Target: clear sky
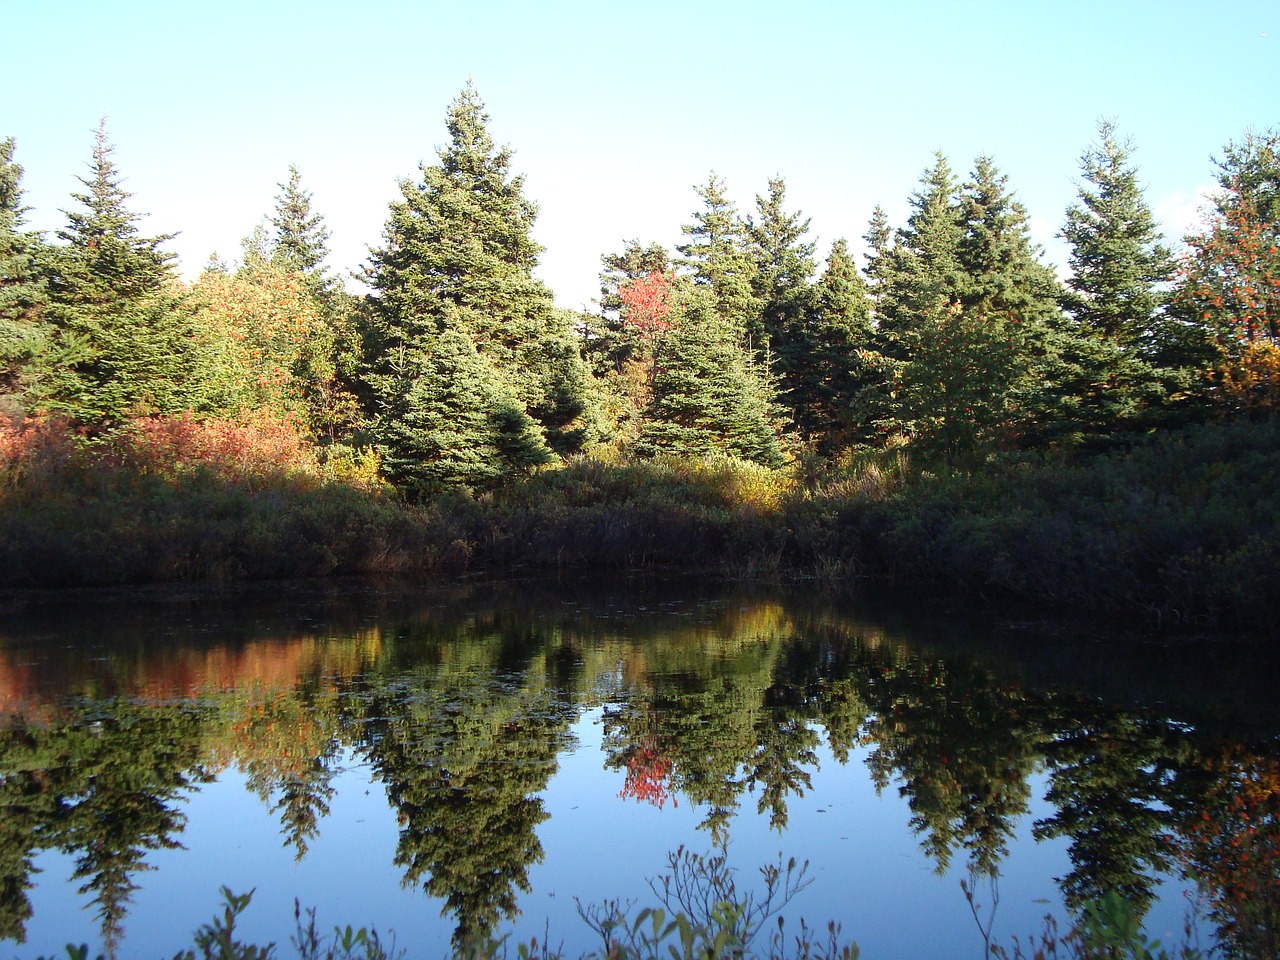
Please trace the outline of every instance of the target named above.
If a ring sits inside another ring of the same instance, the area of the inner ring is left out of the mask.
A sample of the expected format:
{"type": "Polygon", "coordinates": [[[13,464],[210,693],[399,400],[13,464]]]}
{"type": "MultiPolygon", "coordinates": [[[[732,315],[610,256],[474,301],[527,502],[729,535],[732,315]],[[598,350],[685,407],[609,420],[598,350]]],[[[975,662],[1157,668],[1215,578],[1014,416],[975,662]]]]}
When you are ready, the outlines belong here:
{"type": "Polygon", "coordinates": [[[631,238],[674,245],[699,202],[692,189],[715,169],[744,213],[772,175],[786,178],[789,206],[809,216],[821,255],[842,235],[856,247],[877,202],[901,225],[919,176],[940,148],[963,176],[978,154],[991,154],[1031,213],[1036,236],[1059,265],[1066,253],[1053,237],[1073,196],[1082,152],[1105,116],[1133,139],[1147,198],[1175,240],[1193,218],[1199,192],[1213,182],[1212,156],[1247,130],[1280,126],[1280,4],[1274,0],[1017,0],[980,3],[934,0],[631,3],[493,0],[483,3],[222,0],[218,2],[4,0],[5,62],[0,91],[0,137],[16,136],[30,226],[51,232],[62,226],[102,115],[145,231],[181,233],[170,245],[190,277],[216,252],[233,261],[295,162],[332,232],[330,267],[338,272],[360,267],[380,235],[399,178],[412,177],[446,140],[445,110],[470,77],[487,103],[494,139],[515,149],[514,168],[541,209],[534,235],[546,248],[539,271],[562,307],[583,307],[598,294],[599,257],[631,238]]]}

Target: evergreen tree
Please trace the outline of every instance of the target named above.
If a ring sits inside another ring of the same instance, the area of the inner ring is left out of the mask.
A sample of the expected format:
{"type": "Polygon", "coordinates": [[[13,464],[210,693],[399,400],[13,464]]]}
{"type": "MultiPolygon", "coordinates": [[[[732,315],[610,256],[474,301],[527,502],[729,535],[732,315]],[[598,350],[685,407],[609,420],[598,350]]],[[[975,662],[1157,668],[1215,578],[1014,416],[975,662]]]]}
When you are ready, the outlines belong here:
{"type": "Polygon", "coordinates": [[[394,484],[426,492],[444,486],[491,487],[553,459],[537,425],[522,407],[509,386],[463,331],[449,328],[428,340],[427,345],[406,352],[405,375],[397,388],[396,405],[387,408],[373,426],[384,471],[394,484]]]}
{"type": "Polygon", "coordinates": [[[301,188],[300,173],[296,165],[290,164],[288,181],[277,185],[282,193],[277,195],[275,210],[269,221],[275,229],[271,256],[276,263],[322,280],[324,272],[323,262],[328,256],[327,242],[331,234],[324,224],[323,216],[312,211],[312,193],[301,188]]]}
{"type": "Polygon", "coordinates": [[[36,350],[41,333],[40,317],[45,298],[45,285],[38,266],[41,245],[40,235],[22,230],[28,208],[22,205],[21,181],[23,168],[14,161],[15,140],[11,137],[0,142],[0,401],[19,392],[21,369],[36,350]]]}
{"type": "Polygon", "coordinates": [[[870,249],[868,270],[875,313],[875,348],[880,384],[863,392],[867,413],[874,418],[871,425],[879,434],[910,435],[914,430],[920,402],[908,403],[902,389],[905,368],[916,358],[923,336],[936,318],[949,315],[949,306],[956,301],[965,285],[959,251],[963,233],[963,210],[957,196],[957,183],[946,158],[939,152],[910,199],[911,212],[906,227],[893,231],[891,244],[887,220],[880,208],[876,208],[867,236],[870,249]]]}
{"type": "Polygon", "coordinates": [[[752,280],[753,292],[760,304],[762,324],[775,355],[780,355],[789,335],[804,324],[812,306],[811,283],[816,267],[813,258],[815,244],[804,239],[808,233],[810,221],[799,212],[789,214],[784,211],[785,181],[779,177],[768,180],[768,198],[756,196],[756,216],[748,219],[745,232],[748,250],[754,265],[752,280]]]}
{"type": "MultiPolygon", "coordinates": [[[[411,439],[412,425],[393,419],[406,405],[406,394],[423,373],[413,365],[434,354],[433,341],[447,330],[470,340],[478,354],[510,389],[520,411],[533,416],[555,451],[567,454],[586,440],[580,420],[587,406],[587,376],[567,314],[555,309],[549,291],[531,275],[541,249],[529,235],[537,208],[523,196],[523,178],[510,174],[511,150],[496,148],[487,130],[488,117],[480,97],[469,84],[450,107],[447,123],[451,142],[438,152],[438,164],[421,164],[421,182],[401,182],[402,199],[392,203],[383,247],[373,252],[368,277],[375,294],[370,301],[366,378],[382,431],[382,445],[402,462],[422,447],[411,439]]],[[[462,356],[455,339],[447,353],[462,356]]],[[[495,463],[498,476],[507,471],[495,463]]]]}
{"type": "Polygon", "coordinates": [[[173,412],[184,407],[189,392],[189,320],[172,287],[171,255],[159,248],[172,236],[139,237],[138,217],[124,205],[129,197],[111,156],[114,148],[106,139],[105,120],[97,129],[89,177],[80,179],[86,191],[72,195],[85,209],[67,212],[67,227],[56,234],[64,243],[50,253],[49,280],[51,335],[37,362],[33,396],[46,406],[102,427],[139,413],[173,412]]]}
{"type": "Polygon", "coordinates": [[[1112,121],[1099,124],[1099,139],[1081,157],[1082,178],[1077,200],[1068,207],[1061,235],[1071,246],[1069,278],[1061,302],[1070,319],[1060,333],[1059,367],[1054,376],[1060,393],[1059,427],[1078,435],[1100,435],[1138,423],[1144,412],[1163,400],[1171,386],[1169,373],[1161,371],[1157,356],[1163,339],[1165,287],[1174,275],[1174,260],[1165,248],[1131,162],[1132,144],[1119,139],[1112,121]]]}
{"type": "Polygon", "coordinates": [[[1048,348],[1047,330],[1056,315],[1057,283],[1050,269],[1039,261],[1040,251],[1030,240],[1026,212],[1007,187],[1007,180],[987,157],[978,158],[971,181],[959,187],[943,154],[938,154],[911,199],[912,214],[890,248],[886,220],[878,209],[868,234],[877,321],[875,363],[884,378],[880,390],[864,390],[865,408],[891,431],[913,436],[915,449],[928,458],[939,457],[949,468],[980,459],[983,453],[1030,416],[1038,401],[1033,389],[1043,371],[1048,348]]]}
{"type": "Polygon", "coordinates": [[[854,443],[873,439],[868,426],[874,418],[875,392],[880,381],[881,359],[873,350],[872,303],[866,282],[859,273],[843,238],[833,244],[824,270],[814,288],[813,316],[803,330],[803,362],[783,382],[790,382],[793,416],[802,437],[817,443],[820,452],[833,453],[854,443]]]}
{"type": "Polygon", "coordinates": [[[635,449],[646,457],[661,452],[697,456],[725,453],[774,468],[785,462],[773,421],[771,389],[767,377],[741,343],[739,328],[719,316],[715,302],[702,290],[685,291],[684,302],[677,307],[681,320],[661,343],[650,399],[635,449]]]}
{"type": "Polygon", "coordinates": [[[958,185],[945,156],[939,152],[932,167],[923,174],[920,185],[910,198],[911,211],[906,228],[897,230],[893,249],[879,254],[872,274],[876,281],[878,327],[882,332],[899,336],[898,353],[904,356],[909,353],[911,330],[917,320],[930,314],[941,303],[954,302],[965,287],[964,270],[960,257],[964,212],[957,196],[958,185]],[[883,266],[878,260],[885,257],[889,259],[883,266]]]}
{"type": "MultiPolygon", "coordinates": [[[[760,311],[760,324],[764,334],[756,344],[765,351],[791,420],[799,426],[805,409],[811,406],[812,367],[818,360],[814,353],[820,348],[815,313],[815,292],[811,281],[815,270],[813,254],[816,245],[805,240],[810,222],[799,213],[785,213],[785,183],[780,177],[768,182],[768,197],[756,196],[756,215],[748,219],[745,229],[747,251],[752,263],[752,289],[760,311]]],[[[801,432],[811,434],[813,425],[806,419],[801,432]]]]}
{"type": "Polygon", "coordinates": [[[693,213],[693,223],[682,226],[682,233],[690,240],[676,249],[681,255],[676,264],[691,271],[696,283],[709,289],[719,316],[740,329],[744,340],[752,349],[764,352],[767,348],[767,340],[761,321],[759,305],[752,287],[754,267],[745,249],[745,228],[734,205],[725,192],[725,182],[712,171],[705,186],[695,187],[695,191],[703,201],[703,208],[693,213]]]}

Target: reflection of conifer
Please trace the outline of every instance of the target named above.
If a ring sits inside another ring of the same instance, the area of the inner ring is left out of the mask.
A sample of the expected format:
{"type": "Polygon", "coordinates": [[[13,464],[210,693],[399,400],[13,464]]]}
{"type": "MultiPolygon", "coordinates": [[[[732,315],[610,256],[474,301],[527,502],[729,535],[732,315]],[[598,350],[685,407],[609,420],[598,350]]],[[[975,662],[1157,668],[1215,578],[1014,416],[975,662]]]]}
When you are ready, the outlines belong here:
{"type": "Polygon", "coordinates": [[[271,812],[279,816],[285,846],[294,846],[296,860],[300,860],[307,854],[309,843],[319,834],[319,821],[330,813],[329,804],[336,792],[331,783],[333,772],[322,757],[307,759],[301,770],[287,775],[280,781],[278,798],[271,808],[271,812]]]}
{"type": "Polygon", "coordinates": [[[1062,880],[1065,902],[1076,910],[1110,892],[1118,892],[1139,915],[1145,914],[1155,898],[1157,875],[1170,868],[1172,850],[1168,835],[1171,819],[1168,810],[1171,774],[1186,748],[1182,735],[1166,723],[1118,714],[1076,721],[1046,747],[1051,779],[1047,799],[1057,807],[1056,813],[1035,825],[1037,839],[1069,837],[1072,869],[1062,880]]]}
{"type": "Polygon", "coordinates": [[[58,757],[70,775],[60,786],[55,826],[56,846],[75,857],[74,880],[84,881],[78,891],[91,896],[97,907],[105,947],[112,956],[123,932],[123,923],[139,872],[154,869],[145,861],[148,851],[180,847],[176,837],[185,827],[185,817],[176,806],[181,793],[193,782],[188,771],[197,770],[199,720],[182,710],[130,707],[116,702],[112,719],[65,729],[58,757]]]}
{"type": "Polygon", "coordinates": [[[389,702],[377,705],[378,715],[390,718],[373,725],[367,754],[384,782],[401,825],[395,863],[404,869],[405,884],[422,883],[427,893],[444,900],[444,911],[456,917],[455,944],[461,946],[490,935],[500,921],[517,915],[516,891],[529,892],[528,868],[544,856],[534,829],[548,818],[539,796],[554,771],[559,739],[571,719],[568,707],[518,689],[493,690],[471,681],[458,688],[440,691],[440,698],[429,703],[389,702]]]}

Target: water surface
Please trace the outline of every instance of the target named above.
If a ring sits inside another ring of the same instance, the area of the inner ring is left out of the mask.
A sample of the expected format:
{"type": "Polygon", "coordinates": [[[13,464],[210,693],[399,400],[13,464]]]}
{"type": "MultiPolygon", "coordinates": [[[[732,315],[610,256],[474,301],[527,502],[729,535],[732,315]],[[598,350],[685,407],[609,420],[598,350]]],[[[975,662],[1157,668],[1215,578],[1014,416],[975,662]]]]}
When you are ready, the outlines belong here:
{"type": "Polygon", "coordinates": [[[811,592],[759,593],[661,583],[640,586],[484,584],[432,590],[371,584],[282,584],[233,592],[79,593],[9,600],[0,619],[0,934],[5,954],[30,958],[78,941],[121,956],[171,956],[218,907],[219,886],[254,893],[242,934],[288,947],[296,897],[322,924],[374,925],[420,957],[439,957],[468,935],[546,936],[572,953],[596,946],[575,902],[657,902],[646,881],[670,872],[673,851],[725,852],[745,888],[759,888],[758,866],[795,856],[812,882],[787,907],[789,919],[838,920],[866,957],[980,957],[985,929],[1005,943],[1114,889],[1143,913],[1150,933],[1175,942],[1193,905],[1202,942],[1222,933],[1246,955],[1264,955],[1275,929],[1280,765],[1271,663],[1248,646],[1135,641],[1041,622],[843,606],[811,592]],[[960,882],[975,890],[976,917],[960,882]]]}

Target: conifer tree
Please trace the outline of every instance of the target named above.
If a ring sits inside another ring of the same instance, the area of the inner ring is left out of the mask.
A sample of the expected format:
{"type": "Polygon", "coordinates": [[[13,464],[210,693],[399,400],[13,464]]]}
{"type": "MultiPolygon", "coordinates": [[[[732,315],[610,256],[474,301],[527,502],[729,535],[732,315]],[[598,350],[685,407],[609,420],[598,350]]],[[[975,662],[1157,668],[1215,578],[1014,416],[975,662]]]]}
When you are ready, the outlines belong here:
{"type": "Polygon", "coordinates": [[[36,350],[41,333],[40,320],[42,307],[46,298],[44,280],[39,271],[38,259],[42,244],[40,235],[22,230],[28,208],[22,205],[22,166],[14,161],[15,140],[11,137],[0,142],[0,400],[19,393],[21,369],[36,350]]]}
{"type": "Polygon", "coordinates": [[[873,349],[872,304],[865,280],[858,271],[844,238],[833,243],[823,272],[814,286],[813,316],[803,329],[805,362],[791,374],[793,417],[802,437],[816,443],[820,453],[834,453],[854,443],[871,441],[873,395],[880,381],[880,359],[873,349]]]}
{"type": "Polygon", "coordinates": [[[552,456],[536,423],[529,417],[509,387],[485,357],[478,353],[471,339],[459,330],[447,329],[415,351],[411,361],[415,374],[405,391],[374,425],[383,467],[392,483],[424,493],[445,486],[487,488],[550,461],[552,456]]]}
{"type": "Polygon", "coordinates": [[[171,236],[140,237],[137,216],[125,207],[129,194],[111,157],[114,147],[108,142],[104,120],[96,133],[89,178],[79,178],[86,192],[71,195],[84,208],[66,212],[67,226],[56,234],[64,243],[52,250],[49,260],[50,336],[37,361],[32,393],[40,404],[98,426],[108,426],[130,415],[174,412],[186,406],[191,396],[189,318],[172,287],[171,255],[160,248],[171,236]]]}
{"type": "Polygon", "coordinates": [[[780,466],[784,460],[772,414],[773,399],[767,371],[761,370],[741,342],[739,328],[719,315],[716,303],[704,289],[685,287],[677,310],[681,318],[661,344],[650,400],[635,449],[646,457],[661,452],[702,457],[722,452],[770,467],[780,466]]]}
{"type": "Polygon", "coordinates": [[[756,216],[748,218],[745,233],[749,254],[754,263],[752,282],[754,295],[760,303],[763,327],[775,354],[779,354],[789,332],[803,325],[811,306],[811,281],[816,268],[813,258],[815,243],[805,240],[811,222],[799,212],[785,212],[785,182],[780,176],[768,180],[768,197],[756,196],[756,216]]]}
{"type": "MultiPolygon", "coordinates": [[[[587,373],[566,314],[555,309],[549,291],[531,275],[541,249],[530,236],[537,207],[523,196],[523,178],[510,174],[511,150],[496,147],[488,132],[484,103],[470,84],[449,108],[447,124],[451,142],[438,151],[438,164],[420,164],[421,181],[401,181],[401,198],[391,204],[384,245],[373,253],[367,277],[375,293],[370,300],[366,376],[385,448],[401,447],[401,460],[424,448],[409,441],[413,424],[394,420],[412,389],[448,396],[444,388],[419,386],[419,378],[436,374],[438,367],[420,368],[423,358],[434,356],[433,341],[447,331],[457,336],[468,338],[479,355],[511,391],[521,411],[534,417],[550,445],[561,454],[577,449],[586,439],[580,420],[587,403],[587,373]]],[[[495,476],[505,475],[507,468],[495,464],[495,476]]]]}
{"type": "Polygon", "coordinates": [[[275,230],[271,258],[278,264],[321,279],[325,271],[322,264],[329,254],[327,242],[331,234],[324,224],[323,215],[312,211],[312,193],[301,187],[300,173],[296,165],[290,164],[288,181],[277,185],[282,193],[277,195],[275,209],[270,221],[275,230]]]}
{"type": "Polygon", "coordinates": [[[676,263],[690,271],[696,283],[709,289],[719,316],[741,330],[743,339],[752,350],[767,351],[767,339],[762,324],[759,305],[752,287],[754,268],[745,248],[745,226],[738,215],[736,207],[725,192],[725,181],[712,171],[706,184],[694,189],[703,202],[703,207],[693,213],[693,222],[680,228],[689,241],[676,247],[681,256],[676,263]]]}
{"type": "Polygon", "coordinates": [[[916,320],[931,313],[938,304],[953,301],[964,287],[964,272],[960,257],[964,213],[957,197],[958,184],[945,156],[939,151],[932,167],[926,171],[910,199],[911,210],[906,227],[897,230],[892,253],[888,254],[890,269],[872,273],[880,283],[877,289],[878,326],[881,332],[900,335],[899,349],[908,352],[911,330],[916,320]]]}
{"type": "Polygon", "coordinates": [[[1170,371],[1162,370],[1159,358],[1162,329],[1169,321],[1164,315],[1165,287],[1174,275],[1174,261],[1163,243],[1131,162],[1132,143],[1119,139],[1112,121],[1099,124],[1099,139],[1083,153],[1077,200],[1068,207],[1061,235],[1071,244],[1070,275],[1061,302],[1070,318],[1060,332],[1056,380],[1061,397],[1058,416],[1060,430],[1076,436],[1101,435],[1138,423],[1144,412],[1163,401],[1171,387],[1170,371]]]}
{"type": "MultiPolygon", "coordinates": [[[[768,197],[756,196],[756,213],[747,220],[745,227],[746,250],[752,262],[752,290],[760,312],[760,324],[763,334],[757,345],[771,364],[771,372],[778,382],[780,395],[792,421],[800,425],[801,410],[810,406],[811,369],[818,359],[814,354],[819,347],[815,306],[813,242],[806,240],[810,221],[797,212],[789,214],[785,209],[785,182],[778,176],[768,181],[768,197]]],[[[806,420],[801,432],[807,433],[813,425],[806,420]]]]}

